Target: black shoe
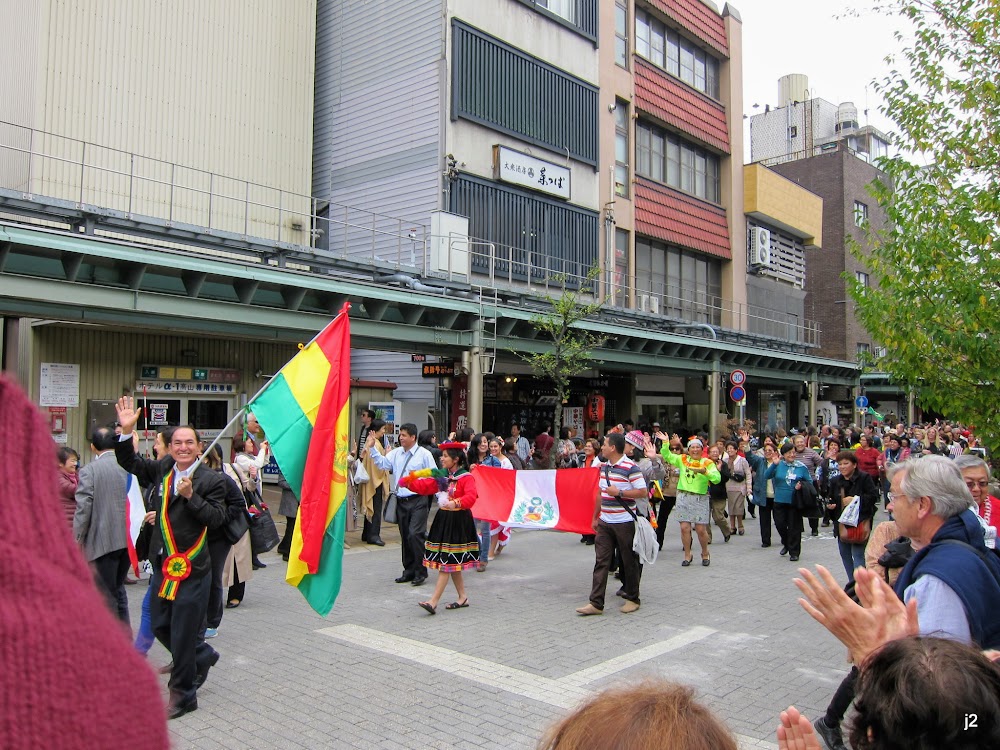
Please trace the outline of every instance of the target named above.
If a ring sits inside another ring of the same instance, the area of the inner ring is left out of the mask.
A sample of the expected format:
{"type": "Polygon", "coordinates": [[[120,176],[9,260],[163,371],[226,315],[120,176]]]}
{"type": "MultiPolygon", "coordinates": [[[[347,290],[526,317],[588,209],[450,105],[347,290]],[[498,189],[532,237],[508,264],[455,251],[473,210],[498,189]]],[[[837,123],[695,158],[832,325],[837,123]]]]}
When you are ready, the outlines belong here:
{"type": "Polygon", "coordinates": [[[780,549],[779,554],[783,556],[787,554],[788,554],[789,550],[786,546],[782,546],[781,551],[780,549]]]}
{"type": "Polygon", "coordinates": [[[417,587],[415,586],[420,586],[425,584],[427,580],[427,576],[420,577],[416,577],[411,581],[411,585],[417,587]]]}
{"type": "Polygon", "coordinates": [[[593,539],[588,539],[584,540],[585,545],[589,546],[593,546],[595,544],[595,540],[593,539]]]}
{"type": "Polygon", "coordinates": [[[284,562],[288,562],[289,560],[289,554],[284,554],[282,555],[282,559],[284,562]]]}
{"type": "Polygon", "coordinates": [[[379,538],[370,539],[366,542],[371,545],[376,545],[381,547],[385,547],[385,542],[379,538]]]}
{"type": "Polygon", "coordinates": [[[624,597],[625,596],[625,592],[624,587],[620,587],[618,591],[616,592],[616,596],[620,597],[624,597]]]}
{"type": "Polygon", "coordinates": [[[724,542],[727,543],[729,542],[731,538],[731,534],[729,535],[724,536],[724,542]]]}
{"type": "Polygon", "coordinates": [[[771,545],[770,541],[765,543],[762,543],[761,546],[763,548],[769,548],[771,545]]]}
{"type": "Polygon", "coordinates": [[[811,536],[815,537],[819,536],[819,532],[818,529],[814,529],[812,530],[811,531],[811,536]]]}
{"type": "Polygon", "coordinates": [[[262,562],[258,560],[252,560],[252,567],[254,570],[266,568],[268,566],[262,562]]]}
{"type": "Polygon", "coordinates": [[[821,525],[823,527],[829,527],[831,524],[832,523],[828,520],[824,520],[821,525]]]}
{"type": "Polygon", "coordinates": [[[799,560],[799,556],[794,554],[789,556],[789,560],[793,562],[797,562],[799,560]]]}
{"type": "Polygon", "coordinates": [[[825,745],[830,750],[847,750],[846,746],[844,742],[840,726],[832,727],[827,724],[824,717],[820,717],[813,722],[813,726],[817,734],[825,745]]]}
{"type": "Polygon", "coordinates": [[[215,652],[203,666],[198,668],[196,676],[194,680],[194,687],[199,688],[204,684],[207,678],[210,668],[216,665],[219,660],[220,656],[218,652],[215,652]]]}
{"type": "Polygon", "coordinates": [[[179,718],[184,715],[198,709],[197,699],[194,699],[185,705],[171,705],[168,709],[167,718],[170,720],[179,718]]]}
{"type": "Polygon", "coordinates": [[[409,576],[405,575],[396,578],[394,583],[408,583],[413,581],[415,579],[411,576],[409,576]]]}

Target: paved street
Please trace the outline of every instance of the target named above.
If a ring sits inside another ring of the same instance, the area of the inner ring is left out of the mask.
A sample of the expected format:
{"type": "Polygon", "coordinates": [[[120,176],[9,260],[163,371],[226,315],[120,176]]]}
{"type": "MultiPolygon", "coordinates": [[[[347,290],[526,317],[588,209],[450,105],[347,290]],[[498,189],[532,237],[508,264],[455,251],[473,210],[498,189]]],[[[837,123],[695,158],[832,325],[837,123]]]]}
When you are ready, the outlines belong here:
{"type": "MultiPolygon", "coordinates": [[[[643,573],[641,610],[627,616],[617,612],[616,581],[611,580],[605,615],[580,619],[573,610],[587,602],[594,549],[580,544],[577,536],[545,532],[516,532],[509,548],[483,573],[466,573],[471,607],[430,616],[417,606],[432,590],[393,583],[400,571],[398,543],[379,549],[355,542],[345,554],[344,586],[332,614],[324,620],[310,610],[298,592],[283,582],[283,564],[274,552],[264,556],[268,569],[257,571],[241,608],[227,611],[214,644],[223,657],[199,695],[200,710],[170,724],[176,748],[533,748],[543,729],[590,692],[618,682],[656,675],[688,684],[736,731],[744,748],[773,748],[778,712],[793,703],[811,718],[821,713],[847,669],[843,648],[799,608],[791,580],[797,566],[778,556],[779,544],[761,549],[757,522],[748,518],[747,534],[724,545],[717,529],[711,567],[680,568],[679,526],[671,521],[661,559],[643,573]]],[[[825,563],[842,579],[842,565],[828,528],[820,538],[804,537],[802,564],[825,563]]],[[[138,623],[142,584],[128,588],[134,623],[138,623]]],[[[158,643],[149,656],[157,667],[169,659],[158,643]]]]}

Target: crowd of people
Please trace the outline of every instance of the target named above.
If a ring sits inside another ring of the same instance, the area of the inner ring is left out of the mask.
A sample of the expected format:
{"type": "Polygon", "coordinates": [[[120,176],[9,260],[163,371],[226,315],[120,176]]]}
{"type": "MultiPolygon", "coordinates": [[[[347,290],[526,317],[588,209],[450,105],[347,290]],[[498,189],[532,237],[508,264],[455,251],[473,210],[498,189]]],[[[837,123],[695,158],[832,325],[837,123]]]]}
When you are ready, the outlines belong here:
{"type": "MultiPolygon", "coordinates": [[[[657,425],[618,424],[600,438],[579,439],[566,428],[554,439],[547,424],[531,441],[513,424],[508,437],[465,429],[439,445],[433,433],[402,424],[397,447],[386,444],[386,423],[366,410],[351,461],[364,468],[357,486],[365,542],[382,547],[381,526],[388,518],[400,531],[402,572],[395,582],[420,587],[435,570],[434,591],[418,606],[434,616],[451,584],[456,598],[443,608],[453,610],[471,606],[464,572],[485,570],[510,541],[510,531],[495,519],[477,517],[477,467],[508,469],[598,469],[593,504],[592,529],[580,541],[594,546],[594,567],[588,602],[575,610],[581,617],[604,614],[608,578],[619,578],[622,615],[639,610],[642,570],[662,549],[671,515],[680,524],[681,567],[692,566],[697,536],[702,567],[710,566],[714,524],[724,544],[745,535],[747,515],[758,517],[762,548],[770,547],[773,528],[781,541],[780,555],[797,562],[802,554],[802,536],[828,527],[837,541],[846,576],[840,582],[826,568],[798,569],[803,608],[846,645],[852,666],[823,715],[811,722],[792,707],[781,714],[778,738],[781,748],[1000,747],[1000,671],[992,659],[1000,655],[1000,560],[995,551],[1000,501],[991,495],[991,470],[973,434],[956,425],[829,427],[756,434],[744,430],[710,443],[706,434],[668,435],[657,425]],[[636,541],[651,534],[651,553],[636,541]],[[852,704],[855,710],[845,737],[843,726],[852,704]],[[889,520],[875,524],[882,506],[889,520]]],[[[169,649],[170,719],[197,709],[197,691],[220,656],[206,641],[217,635],[224,607],[238,607],[255,568],[263,567],[250,546],[244,518],[260,494],[260,472],[268,457],[268,443],[253,444],[261,429],[255,423],[237,443],[231,464],[213,450],[195,474],[190,471],[204,448],[192,427],[169,428],[156,436],[153,459],[136,452],[134,405],[125,397],[118,403],[119,429],[98,428],[92,438],[93,459],[78,472],[79,454],[65,447],[58,452],[58,499],[109,609],[129,629],[124,583],[132,562],[121,528],[105,516],[110,485],[131,474],[143,490],[145,546],[136,542],[136,554],[153,564],[134,649],[145,655],[155,637],[169,649]]],[[[627,734],[629,747],[659,747],[650,739],[668,730],[676,748],[735,748],[733,734],[682,686],[652,683],[600,695],[547,732],[542,748],[616,747],[627,734]]],[[[288,520],[279,551],[287,558],[295,513],[293,498],[279,510],[288,520]]]]}

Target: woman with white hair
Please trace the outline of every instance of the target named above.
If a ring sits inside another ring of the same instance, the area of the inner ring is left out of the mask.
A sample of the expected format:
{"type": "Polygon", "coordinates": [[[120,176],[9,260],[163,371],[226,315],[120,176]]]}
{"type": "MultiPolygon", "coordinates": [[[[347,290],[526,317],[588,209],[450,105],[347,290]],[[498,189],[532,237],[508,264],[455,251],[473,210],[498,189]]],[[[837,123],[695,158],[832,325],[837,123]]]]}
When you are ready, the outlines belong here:
{"type": "Polygon", "coordinates": [[[674,513],[681,526],[681,534],[684,553],[683,567],[689,567],[693,561],[691,526],[694,524],[701,548],[703,566],[711,565],[708,550],[708,525],[712,519],[708,491],[708,485],[721,482],[721,475],[714,461],[703,456],[704,444],[699,438],[689,440],[687,454],[676,454],[669,451],[669,439],[660,431],[656,436],[663,444],[661,455],[665,462],[679,469],[680,473],[677,486],[677,500],[674,513]]]}

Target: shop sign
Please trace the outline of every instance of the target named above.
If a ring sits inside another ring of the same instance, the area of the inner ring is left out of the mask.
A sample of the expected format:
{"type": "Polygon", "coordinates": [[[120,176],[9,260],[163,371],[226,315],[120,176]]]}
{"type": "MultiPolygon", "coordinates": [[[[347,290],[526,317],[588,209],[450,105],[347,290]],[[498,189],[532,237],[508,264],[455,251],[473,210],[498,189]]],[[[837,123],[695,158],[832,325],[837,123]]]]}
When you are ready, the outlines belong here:
{"type": "Polygon", "coordinates": [[[232,384],[190,382],[173,380],[169,381],[162,380],[150,381],[141,380],[136,382],[135,392],[163,393],[233,395],[236,391],[236,387],[232,384]]]}
{"type": "Polygon", "coordinates": [[[236,369],[224,368],[188,367],[157,365],[143,365],[139,367],[141,380],[158,381],[189,381],[222,384],[238,384],[240,380],[240,371],[236,369]]]}
{"type": "Polygon", "coordinates": [[[494,148],[494,166],[497,179],[548,194],[568,201],[571,195],[570,186],[571,170],[563,166],[537,158],[498,144],[494,148]]]}
{"type": "Polygon", "coordinates": [[[454,376],[455,372],[454,362],[438,362],[434,363],[424,363],[422,366],[422,377],[427,378],[437,378],[450,377],[454,376]]]}

